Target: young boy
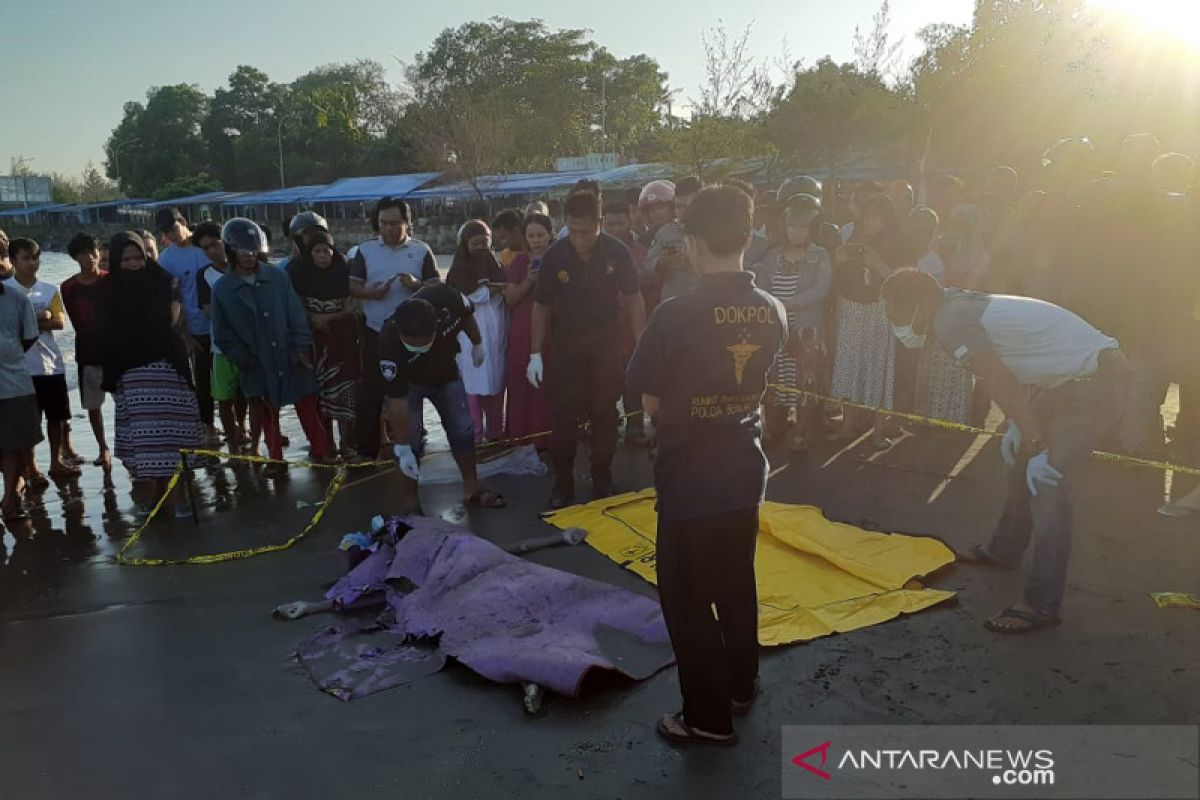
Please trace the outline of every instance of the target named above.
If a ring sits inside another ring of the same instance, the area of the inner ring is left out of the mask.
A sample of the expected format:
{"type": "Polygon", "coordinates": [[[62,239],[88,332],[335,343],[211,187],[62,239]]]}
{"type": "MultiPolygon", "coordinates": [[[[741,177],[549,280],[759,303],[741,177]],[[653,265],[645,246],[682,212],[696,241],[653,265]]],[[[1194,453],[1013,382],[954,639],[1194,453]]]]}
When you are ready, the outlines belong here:
{"type": "MultiPolygon", "coordinates": [[[[32,379],[39,408],[46,419],[51,452],[50,476],[58,479],[67,479],[79,476],[80,470],[64,461],[64,439],[70,412],[64,359],[52,333],[65,327],[65,313],[61,296],[56,287],[37,279],[40,262],[40,247],[34,240],[22,237],[11,240],[9,248],[15,274],[6,282],[6,286],[25,293],[33,307],[39,332],[38,342],[25,353],[26,367],[32,379]]],[[[35,488],[47,485],[46,477],[39,471],[34,460],[33,451],[28,450],[25,461],[30,485],[35,488]]]]}
{"type": "Polygon", "coordinates": [[[96,303],[101,284],[107,273],[100,268],[100,247],[96,238],[84,233],[78,233],[68,243],[68,253],[80,267],[80,273],[69,278],[60,287],[62,301],[75,332],[75,358],[78,368],[78,384],[81,406],[87,410],[90,424],[99,448],[99,455],[92,465],[103,467],[106,472],[111,471],[112,455],[106,439],[102,409],[106,396],[101,387],[103,375],[100,347],[102,333],[97,323],[96,303]]]}
{"type": "Polygon", "coordinates": [[[0,281],[0,469],[4,478],[3,498],[0,502],[0,515],[8,522],[26,517],[22,504],[22,462],[26,453],[42,439],[35,391],[24,360],[24,353],[37,342],[38,332],[33,310],[23,292],[6,287],[6,281],[0,281]]]}

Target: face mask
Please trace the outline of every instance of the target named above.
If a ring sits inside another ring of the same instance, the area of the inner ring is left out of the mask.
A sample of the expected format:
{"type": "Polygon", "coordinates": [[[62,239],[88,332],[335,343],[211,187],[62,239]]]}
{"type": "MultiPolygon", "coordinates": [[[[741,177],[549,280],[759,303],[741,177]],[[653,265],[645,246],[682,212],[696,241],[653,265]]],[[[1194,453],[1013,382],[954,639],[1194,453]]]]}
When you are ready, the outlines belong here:
{"type": "Polygon", "coordinates": [[[412,345],[406,342],[403,342],[405,348],[410,352],[416,354],[423,354],[429,352],[433,345],[432,340],[428,345],[420,346],[412,345]]]}
{"type": "Polygon", "coordinates": [[[893,330],[895,335],[902,345],[910,349],[918,349],[924,346],[927,338],[927,334],[916,334],[913,328],[913,323],[916,317],[916,310],[914,310],[913,320],[908,325],[902,326],[893,326],[893,330]]]}

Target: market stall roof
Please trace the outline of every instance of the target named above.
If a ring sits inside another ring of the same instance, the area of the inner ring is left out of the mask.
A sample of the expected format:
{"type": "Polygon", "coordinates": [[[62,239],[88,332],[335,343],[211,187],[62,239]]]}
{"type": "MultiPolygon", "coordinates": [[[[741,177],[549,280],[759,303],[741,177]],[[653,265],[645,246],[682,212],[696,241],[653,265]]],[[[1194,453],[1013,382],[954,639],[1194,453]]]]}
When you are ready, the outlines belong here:
{"type": "Polygon", "coordinates": [[[572,185],[578,180],[590,178],[594,173],[586,172],[552,172],[517,174],[504,174],[483,176],[478,179],[478,191],[470,182],[464,181],[422,189],[409,195],[410,199],[461,199],[474,197],[481,193],[484,197],[493,197],[542,193],[554,189],[572,185]]]}
{"type": "Polygon", "coordinates": [[[222,206],[276,205],[300,203],[308,201],[311,197],[331,185],[329,184],[298,186],[272,190],[263,192],[253,192],[223,201],[222,206]]]}
{"type": "Polygon", "coordinates": [[[310,203],[376,200],[384,196],[403,197],[410,195],[414,190],[440,176],[440,172],[427,172],[395,175],[345,178],[326,186],[305,199],[310,203]]]}
{"type": "Polygon", "coordinates": [[[647,163],[645,164],[630,164],[594,173],[589,177],[603,185],[642,185],[651,181],[661,179],[669,179],[679,171],[667,163],[647,163]]]}
{"type": "Polygon", "coordinates": [[[35,206],[13,208],[0,211],[0,217],[15,217],[26,216],[40,213],[44,213],[52,210],[70,207],[72,204],[58,203],[52,203],[35,206]]]}
{"type": "Polygon", "coordinates": [[[149,203],[153,202],[152,198],[119,198],[110,200],[87,204],[70,205],[48,210],[48,213],[59,214],[68,214],[112,207],[126,206],[143,208],[149,203]]]}
{"type": "Polygon", "coordinates": [[[248,193],[244,192],[211,191],[203,193],[187,196],[157,201],[153,201],[142,203],[142,207],[155,209],[164,207],[201,204],[211,204],[234,199],[248,193]]]}

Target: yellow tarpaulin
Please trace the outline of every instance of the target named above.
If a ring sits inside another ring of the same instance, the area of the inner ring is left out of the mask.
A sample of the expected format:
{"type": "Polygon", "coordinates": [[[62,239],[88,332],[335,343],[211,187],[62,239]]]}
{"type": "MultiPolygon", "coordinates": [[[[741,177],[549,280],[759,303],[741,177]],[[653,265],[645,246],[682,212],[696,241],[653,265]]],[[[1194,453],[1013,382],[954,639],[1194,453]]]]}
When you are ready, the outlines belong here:
{"type": "MultiPolygon", "coordinates": [[[[767,502],[762,506],[757,546],[756,567],[760,610],[759,639],[764,646],[780,645],[863,628],[930,607],[954,596],[953,592],[925,588],[911,579],[927,574],[955,560],[951,550],[935,539],[878,533],[827,520],[818,508],[767,502]]],[[[652,583],[656,582],[655,561],[656,513],[654,509],[655,492],[651,489],[568,508],[547,517],[558,528],[578,527],[588,531],[587,543],[606,556],[652,583]]]]}

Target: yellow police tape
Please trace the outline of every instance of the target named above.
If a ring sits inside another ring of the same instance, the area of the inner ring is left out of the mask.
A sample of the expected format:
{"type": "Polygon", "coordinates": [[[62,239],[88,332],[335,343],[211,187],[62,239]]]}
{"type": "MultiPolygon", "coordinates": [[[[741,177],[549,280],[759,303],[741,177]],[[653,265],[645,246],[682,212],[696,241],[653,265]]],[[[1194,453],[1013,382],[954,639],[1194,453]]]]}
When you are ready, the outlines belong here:
{"type": "MultiPolygon", "coordinates": [[[[180,451],[182,456],[195,455],[265,464],[281,464],[319,469],[333,469],[337,471],[327,490],[324,498],[303,530],[284,543],[221,553],[195,556],[183,559],[147,559],[125,558],[125,552],[136,543],[159,512],[172,491],[176,488],[186,468],[182,461],[169,481],[168,488],[139,527],[119,550],[116,559],[119,564],[135,566],[193,565],[218,563],[286,550],[303,540],[319,523],[334,498],[343,487],[349,469],[390,466],[394,463],[390,460],[340,464],[326,464],[314,462],[277,460],[253,455],[229,454],[218,451],[188,448],[180,451]]],[[[999,432],[982,429],[973,426],[911,413],[885,409],[777,384],[769,384],[767,388],[780,392],[843,405],[933,427],[976,435],[999,436],[999,432]]],[[[1172,472],[1200,477],[1200,468],[1193,468],[1162,461],[1145,459],[1095,450],[1093,457],[1108,462],[1172,472]]],[[[504,448],[551,435],[551,430],[492,442],[488,448],[504,448]]],[[[625,419],[640,415],[641,410],[622,414],[625,419]]]]}
{"type": "MultiPolygon", "coordinates": [[[[787,394],[793,394],[882,414],[886,416],[948,430],[958,431],[975,435],[1000,436],[1000,432],[987,430],[964,424],[910,413],[880,408],[796,388],[769,383],[768,388],[787,394]]],[[[1200,476],[1200,468],[1188,467],[1164,461],[1145,459],[1102,451],[1093,451],[1092,457],[1108,462],[1174,472],[1187,475],[1200,476]]]]}

